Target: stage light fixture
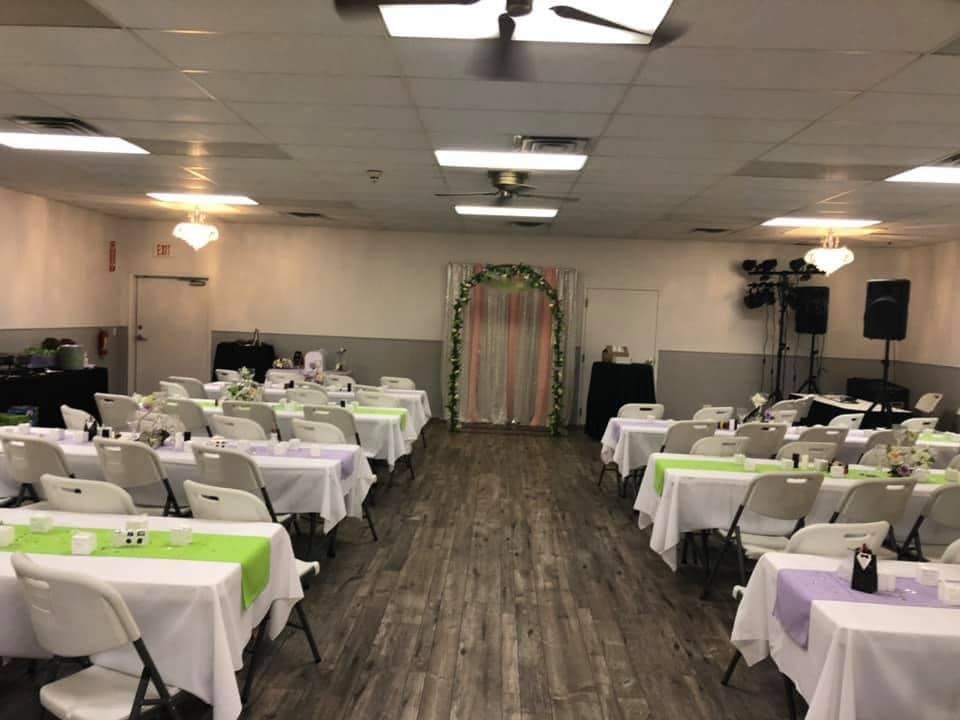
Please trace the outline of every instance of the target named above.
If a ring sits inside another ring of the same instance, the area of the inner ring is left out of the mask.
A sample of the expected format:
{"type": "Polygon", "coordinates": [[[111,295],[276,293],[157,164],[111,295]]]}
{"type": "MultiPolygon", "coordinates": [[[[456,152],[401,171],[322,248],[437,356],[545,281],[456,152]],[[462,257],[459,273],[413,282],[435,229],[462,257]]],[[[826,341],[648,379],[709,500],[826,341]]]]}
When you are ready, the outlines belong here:
{"type": "Polygon", "coordinates": [[[766,259],[759,264],[759,268],[761,272],[765,273],[769,273],[775,270],[779,262],[775,259],[766,259]]]}
{"type": "Polygon", "coordinates": [[[806,264],[804,258],[794,258],[789,263],[790,270],[794,272],[799,272],[804,268],[806,264]]]}
{"type": "Polygon", "coordinates": [[[747,272],[753,271],[757,266],[757,261],[751,259],[747,259],[742,262],[742,269],[747,272]]]}

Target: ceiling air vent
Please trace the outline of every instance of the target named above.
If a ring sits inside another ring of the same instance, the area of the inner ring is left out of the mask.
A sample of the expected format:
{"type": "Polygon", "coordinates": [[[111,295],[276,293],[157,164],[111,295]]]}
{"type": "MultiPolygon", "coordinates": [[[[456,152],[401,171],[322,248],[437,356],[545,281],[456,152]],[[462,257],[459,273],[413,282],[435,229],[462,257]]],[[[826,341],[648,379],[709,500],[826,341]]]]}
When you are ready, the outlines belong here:
{"type": "Polygon", "coordinates": [[[957,153],[950,156],[946,157],[939,161],[932,165],[939,166],[945,166],[960,167],[960,153],[957,153]]]}
{"type": "Polygon", "coordinates": [[[692,229],[692,232],[710,234],[720,234],[725,233],[731,230],[727,228],[707,227],[696,227],[692,229]]]}
{"type": "Polygon", "coordinates": [[[585,138],[540,136],[529,136],[515,135],[514,140],[514,149],[521,152],[532,152],[562,154],[572,154],[576,155],[587,154],[587,147],[589,140],[585,138]]]}
{"type": "Polygon", "coordinates": [[[92,125],[76,118],[48,116],[11,116],[9,120],[22,128],[36,132],[78,135],[88,135],[97,136],[102,135],[101,131],[92,125]]]}
{"type": "Polygon", "coordinates": [[[548,223],[536,221],[526,221],[518,220],[516,221],[511,221],[510,224],[517,227],[526,228],[532,228],[541,227],[547,225],[548,223]]]}
{"type": "Polygon", "coordinates": [[[289,211],[285,213],[289,216],[304,219],[319,219],[332,220],[333,218],[321,212],[301,211],[289,211]]]}

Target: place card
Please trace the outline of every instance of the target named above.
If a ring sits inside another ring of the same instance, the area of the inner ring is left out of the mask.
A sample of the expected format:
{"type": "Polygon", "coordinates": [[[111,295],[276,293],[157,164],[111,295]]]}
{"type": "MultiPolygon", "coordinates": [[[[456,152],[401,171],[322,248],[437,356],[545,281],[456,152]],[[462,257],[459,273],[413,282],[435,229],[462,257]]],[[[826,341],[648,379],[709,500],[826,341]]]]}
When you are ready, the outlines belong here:
{"type": "Polygon", "coordinates": [[[926,586],[937,586],[940,580],[940,573],[938,568],[921,564],[917,566],[916,577],[919,584],[926,586]]]}
{"type": "Polygon", "coordinates": [[[93,532],[74,532],[71,537],[71,554],[76,555],[90,555],[97,549],[97,537],[93,532]]]}
{"type": "Polygon", "coordinates": [[[48,533],[53,528],[54,524],[53,517],[49,514],[45,512],[34,512],[30,518],[29,525],[31,532],[42,534],[48,533]]]}
{"type": "Polygon", "coordinates": [[[171,529],[169,533],[170,544],[174,546],[186,546],[191,544],[192,540],[192,528],[186,524],[182,524],[171,529]]]}
{"type": "Polygon", "coordinates": [[[14,544],[16,535],[14,526],[4,525],[0,525],[0,547],[7,547],[14,544]]]}
{"type": "Polygon", "coordinates": [[[949,605],[953,606],[960,605],[960,582],[943,580],[938,583],[938,600],[945,605],[949,605]]]}

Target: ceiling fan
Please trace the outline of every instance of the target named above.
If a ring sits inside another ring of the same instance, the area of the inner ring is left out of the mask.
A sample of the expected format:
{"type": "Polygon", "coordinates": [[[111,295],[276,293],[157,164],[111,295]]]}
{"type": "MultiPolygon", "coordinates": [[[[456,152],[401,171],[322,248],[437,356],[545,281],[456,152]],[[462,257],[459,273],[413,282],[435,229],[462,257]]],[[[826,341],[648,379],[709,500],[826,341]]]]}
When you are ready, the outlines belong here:
{"type": "MultiPolygon", "coordinates": [[[[534,0],[505,0],[505,10],[498,18],[498,37],[487,40],[483,40],[473,64],[473,71],[480,77],[496,80],[522,80],[531,78],[528,61],[521,44],[514,43],[513,38],[516,28],[515,18],[526,16],[532,12],[534,0]]],[[[654,34],[647,33],[567,5],[554,5],[549,8],[559,17],[575,22],[580,22],[635,34],[649,39],[649,44],[639,46],[654,49],[668,45],[685,33],[686,28],[683,24],[662,22],[654,34]]],[[[474,5],[480,0],[334,0],[334,7],[340,18],[349,19],[378,14],[380,5],[474,5]]]]}
{"type": "Polygon", "coordinates": [[[488,176],[494,189],[490,191],[459,193],[435,193],[436,197],[494,197],[494,205],[503,205],[517,198],[521,198],[555,200],[567,202],[578,202],[580,198],[563,196],[538,194],[527,192],[536,188],[525,183],[529,177],[528,173],[508,170],[488,171],[488,176]]]}

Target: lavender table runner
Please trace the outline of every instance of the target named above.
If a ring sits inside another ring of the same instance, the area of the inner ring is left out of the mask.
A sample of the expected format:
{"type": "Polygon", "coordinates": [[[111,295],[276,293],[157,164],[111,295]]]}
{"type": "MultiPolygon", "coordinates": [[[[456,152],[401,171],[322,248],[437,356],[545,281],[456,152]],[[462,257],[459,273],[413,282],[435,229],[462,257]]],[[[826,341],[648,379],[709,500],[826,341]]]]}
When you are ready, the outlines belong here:
{"type": "Polygon", "coordinates": [[[807,648],[811,608],[814,601],[833,601],[914,607],[954,607],[945,605],[938,600],[937,587],[921,585],[912,578],[898,577],[896,591],[870,594],[853,590],[847,580],[832,572],[789,569],[783,569],[777,575],[777,594],[773,613],[785,631],[800,647],[807,648]]]}
{"type": "MultiPolygon", "coordinates": [[[[352,477],[354,451],[350,449],[323,447],[318,455],[312,454],[310,447],[302,447],[288,448],[285,456],[290,457],[335,460],[341,463],[342,477],[352,477]]],[[[256,456],[275,456],[272,447],[264,446],[251,446],[250,453],[256,456]]]]}

